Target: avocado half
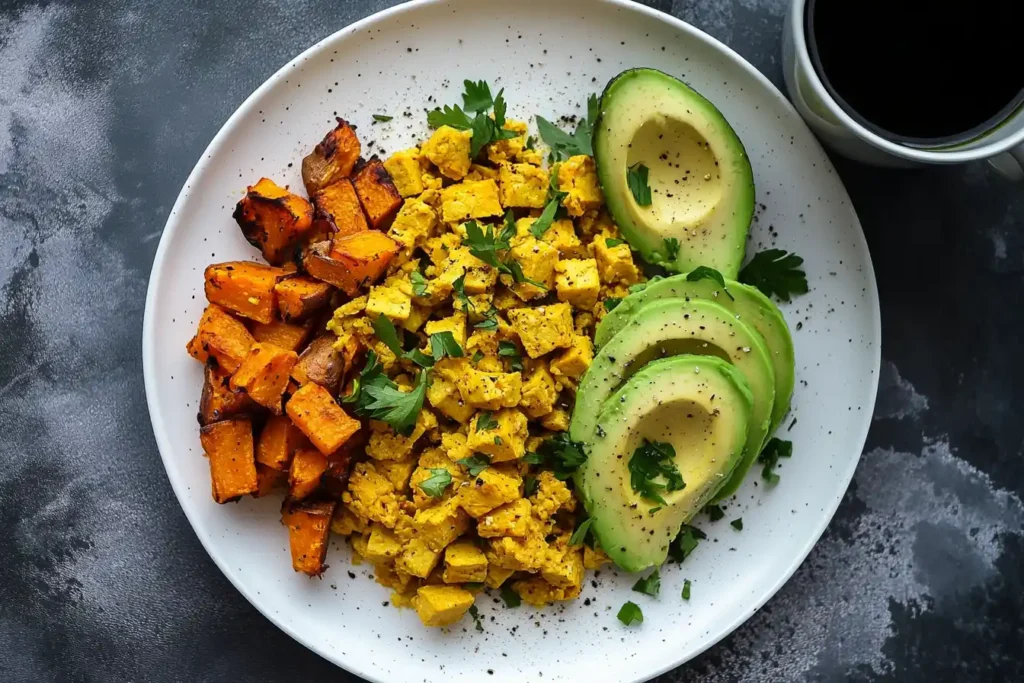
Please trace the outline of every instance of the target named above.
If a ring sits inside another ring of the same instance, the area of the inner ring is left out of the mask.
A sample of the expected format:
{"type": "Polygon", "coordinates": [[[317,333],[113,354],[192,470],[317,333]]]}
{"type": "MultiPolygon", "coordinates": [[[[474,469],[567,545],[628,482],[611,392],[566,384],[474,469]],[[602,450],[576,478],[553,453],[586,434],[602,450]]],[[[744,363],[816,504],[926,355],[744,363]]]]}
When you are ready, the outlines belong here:
{"type": "Polygon", "coordinates": [[[742,455],[753,408],[753,396],[742,373],[728,363],[711,356],[684,355],[651,361],[608,398],[595,418],[604,428],[584,444],[590,454],[585,468],[577,472],[576,481],[592,520],[591,530],[603,550],[620,568],[635,572],[665,562],[669,546],[682,526],[710,500],[742,455]],[[631,486],[630,458],[645,439],[672,444],[675,452],[674,462],[686,485],[679,491],[663,491],[664,504],[641,497],[631,486]]]}
{"type": "Polygon", "coordinates": [[[759,333],[767,346],[775,374],[775,398],[769,432],[775,432],[789,410],[794,386],[795,357],[791,333],[782,313],[772,301],[757,289],[732,280],[727,280],[725,290],[713,280],[706,278],[688,282],[686,275],[677,275],[648,283],[645,288],[626,297],[602,319],[596,330],[594,344],[599,350],[610,340],[649,302],[673,298],[688,300],[696,299],[713,301],[732,313],[759,333]]]}
{"type": "Polygon", "coordinates": [[[753,174],[744,146],[720,111],[705,98],[678,79],[655,69],[641,68],[624,71],[609,82],[601,96],[600,113],[593,130],[593,150],[600,182],[610,214],[629,243],[648,263],[657,263],[674,272],[686,272],[702,264],[717,270],[730,279],[736,277],[744,257],[745,244],[755,205],[753,174]],[[629,188],[627,174],[631,166],[641,163],[647,167],[652,199],[650,206],[639,206],[629,188]],[[666,240],[679,240],[678,254],[671,260],[666,240]]]}

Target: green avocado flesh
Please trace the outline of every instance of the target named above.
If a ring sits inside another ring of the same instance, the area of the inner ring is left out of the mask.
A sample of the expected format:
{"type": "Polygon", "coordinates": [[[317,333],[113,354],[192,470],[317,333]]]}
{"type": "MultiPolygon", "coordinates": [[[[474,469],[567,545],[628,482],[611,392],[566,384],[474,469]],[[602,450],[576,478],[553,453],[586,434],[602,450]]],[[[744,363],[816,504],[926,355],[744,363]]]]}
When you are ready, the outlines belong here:
{"type": "Polygon", "coordinates": [[[589,452],[588,462],[577,471],[575,480],[592,520],[591,530],[599,544],[618,566],[628,571],[639,571],[665,562],[669,545],[681,529],[715,494],[741,459],[755,402],[744,375],[735,367],[713,356],[682,355],[651,361],[608,398],[595,418],[602,426],[602,432],[583,443],[589,452]],[[660,492],[665,504],[644,498],[633,489],[629,465],[632,455],[646,440],[671,444],[675,452],[674,463],[685,484],[681,490],[660,492]]]}
{"type": "Polygon", "coordinates": [[[701,264],[735,279],[744,257],[745,244],[754,209],[754,184],[750,163],[742,143],[721,113],[708,100],[679,80],[657,70],[643,68],[625,71],[610,82],[602,94],[599,117],[593,131],[593,149],[600,181],[610,213],[629,243],[650,263],[658,263],[675,272],[686,272],[701,264]],[[640,162],[647,167],[652,198],[650,206],[639,206],[628,186],[627,170],[640,162]],[[678,256],[670,260],[666,239],[679,240],[678,256]]]}
{"type": "Polygon", "coordinates": [[[599,350],[622,329],[643,306],[653,301],[675,298],[687,300],[704,300],[713,301],[737,316],[760,334],[768,349],[775,375],[775,396],[769,433],[776,431],[788,412],[793,391],[795,362],[793,344],[789,329],[781,312],[770,299],[755,288],[730,280],[726,281],[729,295],[722,291],[722,287],[709,278],[688,282],[685,275],[678,275],[651,282],[643,289],[624,298],[612,311],[608,312],[597,327],[594,343],[599,350]]]}

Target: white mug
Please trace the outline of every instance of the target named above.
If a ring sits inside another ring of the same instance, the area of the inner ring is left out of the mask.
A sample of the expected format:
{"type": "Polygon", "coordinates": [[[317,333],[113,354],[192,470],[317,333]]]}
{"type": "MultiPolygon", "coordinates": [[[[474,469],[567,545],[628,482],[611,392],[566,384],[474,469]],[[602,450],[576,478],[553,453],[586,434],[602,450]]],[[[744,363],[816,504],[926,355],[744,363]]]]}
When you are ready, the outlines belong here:
{"type": "Polygon", "coordinates": [[[792,0],[785,22],[783,40],[783,66],[785,83],[793,104],[818,137],[829,147],[842,156],[873,165],[893,167],[913,167],[937,164],[954,164],[985,159],[1006,177],[1016,180],[1024,180],[1024,107],[1019,107],[1008,118],[966,142],[941,148],[922,148],[888,140],[863,126],[841,107],[830,94],[815,71],[808,48],[805,19],[807,0],[792,0]]]}

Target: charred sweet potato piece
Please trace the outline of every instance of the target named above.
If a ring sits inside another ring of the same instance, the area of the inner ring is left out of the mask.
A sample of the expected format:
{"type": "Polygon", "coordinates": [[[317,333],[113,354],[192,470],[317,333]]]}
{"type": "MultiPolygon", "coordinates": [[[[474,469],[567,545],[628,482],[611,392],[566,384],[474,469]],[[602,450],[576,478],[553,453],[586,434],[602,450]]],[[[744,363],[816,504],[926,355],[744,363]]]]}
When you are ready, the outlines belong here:
{"type": "Polygon", "coordinates": [[[275,287],[279,314],[282,320],[292,323],[304,320],[313,314],[324,309],[330,301],[331,296],[334,290],[329,284],[306,276],[291,276],[278,281],[275,287]]]}
{"type": "Polygon", "coordinates": [[[305,256],[304,266],[308,274],[315,278],[336,286],[350,296],[356,296],[363,285],[376,281],[385,271],[388,264],[399,249],[398,244],[379,231],[369,230],[340,238],[332,245],[326,242],[315,244],[305,256]]]}
{"type": "Polygon", "coordinates": [[[282,265],[292,257],[295,245],[310,228],[313,220],[313,207],[307,200],[277,185],[271,179],[261,178],[256,185],[248,187],[246,196],[238,202],[233,215],[249,243],[260,249],[267,262],[273,265],[282,265]]]}
{"type": "Polygon", "coordinates": [[[204,384],[200,402],[200,410],[199,415],[200,423],[204,425],[249,412],[257,408],[255,402],[242,390],[231,389],[229,382],[231,373],[212,362],[208,362],[204,372],[204,384]]]}
{"type": "Polygon", "coordinates": [[[288,274],[284,269],[251,262],[237,261],[209,265],[205,271],[205,292],[208,300],[247,318],[263,323],[269,323],[275,320],[277,312],[277,301],[274,289],[278,281],[288,274]]]}
{"type": "Polygon", "coordinates": [[[312,325],[308,323],[300,325],[276,321],[266,324],[258,323],[253,326],[252,333],[257,342],[269,343],[289,351],[297,352],[305,346],[313,331],[312,325]]]}
{"type": "Polygon", "coordinates": [[[337,118],[337,126],[324,137],[311,154],[305,157],[302,162],[302,178],[308,194],[311,198],[324,187],[350,175],[361,154],[361,146],[353,127],[341,118],[337,118]]]}
{"type": "Polygon", "coordinates": [[[328,467],[327,457],[314,448],[304,448],[296,451],[291,464],[288,475],[289,491],[289,497],[295,500],[300,500],[307,497],[319,488],[321,477],[328,467]]]}
{"type": "Polygon", "coordinates": [[[343,446],[327,457],[328,467],[321,477],[321,484],[326,493],[339,500],[348,489],[348,481],[352,463],[364,451],[369,438],[366,430],[362,430],[347,441],[343,446]]]}
{"type": "Polygon", "coordinates": [[[256,491],[258,484],[253,447],[253,436],[252,423],[248,418],[238,417],[213,423],[202,427],[200,431],[201,444],[210,462],[213,496],[216,502],[223,504],[256,491]]]}
{"type": "Polygon", "coordinates": [[[293,456],[297,449],[310,446],[309,442],[299,429],[292,422],[286,415],[269,417],[257,440],[256,451],[256,462],[278,470],[288,472],[293,456]]]}
{"type": "Polygon", "coordinates": [[[269,409],[275,414],[282,414],[282,397],[287,386],[292,368],[298,360],[297,354],[268,343],[256,342],[252,347],[239,368],[231,377],[230,383],[231,389],[244,389],[255,402],[269,409]]]}
{"type": "Polygon", "coordinates": [[[301,385],[311,382],[315,382],[328,390],[332,395],[336,395],[340,387],[344,366],[342,355],[334,349],[334,344],[337,339],[334,335],[324,335],[313,340],[305,351],[300,355],[299,360],[291,371],[291,376],[301,385]]]}
{"type": "Polygon", "coordinates": [[[256,463],[257,477],[257,489],[252,495],[257,498],[269,495],[275,491],[284,488],[287,482],[287,473],[266,466],[258,462],[256,463]]]}
{"type": "Polygon", "coordinates": [[[375,155],[358,170],[352,180],[356,192],[372,227],[379,230],[387,229],[402,203],[402,198],[393,181],[390,174],[379,159],[375,155]]]}
{"type": "Polygon", "coordinates": [[[313,202],[316,209],[322,217],[332,222],[335,237],[356,233],[369,229],[368,223],[358,196],[351,180],[343,178],[331,184],[324,187],[313,196],[313,202]]]}
{"type": "Polygon", "coordinates": [[[223,370],[233,373],[247,356],[249,351],[255,340],[244,325],[221,307],[211,303],[205,310],[200,320],[197,333],[187,346],[189,353],[198,360],[205,362],[212,357],[223,370]]]}
{"type": "Polygon", "coordinates": [[[293,422],[324,455],[329,455],[335,452],[360,429],[360,422],[347,414],[324,387],[310,381],[296,391],[288,401],[286,408],[287,413],[293,422]]]}
{"type": "Polygon", "coordinates": [[[282,509],[282,522],[288,529],[293,568],[312,577],[320,575],[327,567],[325,563],[330,525],[337,503],[333,501],[286,501],[282,509]]]}

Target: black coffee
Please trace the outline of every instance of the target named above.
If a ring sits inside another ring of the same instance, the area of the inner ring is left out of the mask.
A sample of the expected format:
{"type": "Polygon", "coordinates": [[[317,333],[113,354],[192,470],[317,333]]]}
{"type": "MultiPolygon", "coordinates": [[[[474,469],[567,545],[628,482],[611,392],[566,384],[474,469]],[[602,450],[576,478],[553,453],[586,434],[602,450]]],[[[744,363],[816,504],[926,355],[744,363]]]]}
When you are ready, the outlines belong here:
{"type": "Polygon", "coordinates": [[[882,136],[897,140],[940,143],[964,140],[993,127],[1024,101],[1024,0],[809,0],[806,13],[808,46],[816,71],[832,95],[849,114],[882,136]]]}

